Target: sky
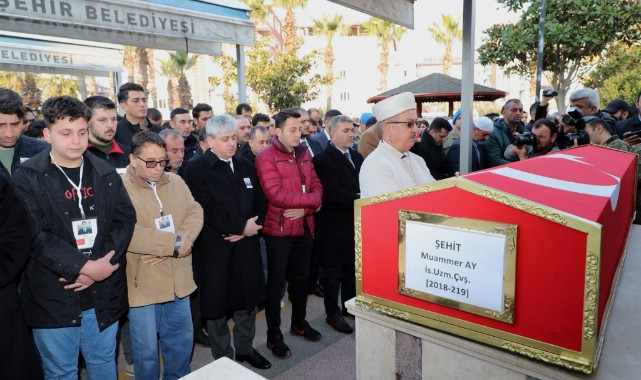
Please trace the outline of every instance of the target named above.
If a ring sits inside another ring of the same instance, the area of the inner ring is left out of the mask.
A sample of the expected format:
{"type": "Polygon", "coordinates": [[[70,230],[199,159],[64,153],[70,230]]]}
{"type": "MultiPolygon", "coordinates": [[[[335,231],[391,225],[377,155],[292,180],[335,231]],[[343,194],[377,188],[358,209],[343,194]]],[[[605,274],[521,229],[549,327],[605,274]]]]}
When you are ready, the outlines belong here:
{"type": "MultiPolygon", "coordinates": [[[[417,0],[414,5],[414,30],[408,31],[404,37],[415,42],[418,47],[422,45],[426,38],[431,40],[431,36],[426,29],[435,22],[440,23],[442,13],[457,16],[462,15],[463,5],[463,0],[440,1],[430,0],[417,0]]],[[[331,15],[336,14],[342,15],[346,23],[364,22],[371,17],[366,14],[362,13],[326,0],[310,0],[305,8],[296,11],[298,25],[312,25],[312,18],[321,18],[323,14],[331,15]]],[[[510,14],[498,5],[495,0],[476,0],[476,11],[475,46],[479,47],[482,42],[482,31],[497,23],[505,23],[517,16],[510,14]]]]}

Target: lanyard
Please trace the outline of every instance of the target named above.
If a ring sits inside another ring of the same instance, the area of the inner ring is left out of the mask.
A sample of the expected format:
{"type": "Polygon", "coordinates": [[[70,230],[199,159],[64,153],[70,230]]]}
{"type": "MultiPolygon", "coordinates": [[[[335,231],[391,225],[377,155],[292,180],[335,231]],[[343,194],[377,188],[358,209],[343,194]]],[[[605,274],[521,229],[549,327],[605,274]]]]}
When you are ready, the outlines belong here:
{"type": "Polygon", "coordinates": [[[85,219],[85,215],[82,203],[83,198],[81,189],[84,165],[84,158],[82,158],[82,163],[80,167],[79,180],[79,184],[77,185],[70,179],[62,168],[56,163],[54,159],[50,152],[51,159],[54,164],[63,174],[68,181],[76,191],[77,196],[78,200],[78,204],[82,219],[85,219]]]}
{"type": "Polygon", "coordinates": [[[155,182],[145,181],[149,184],[153,191],[155,197],[159,205],[160,211],[160,216],[163,216],[163,204],[161,200],[158,195],[157,190],[157,183],[155,182]]]}

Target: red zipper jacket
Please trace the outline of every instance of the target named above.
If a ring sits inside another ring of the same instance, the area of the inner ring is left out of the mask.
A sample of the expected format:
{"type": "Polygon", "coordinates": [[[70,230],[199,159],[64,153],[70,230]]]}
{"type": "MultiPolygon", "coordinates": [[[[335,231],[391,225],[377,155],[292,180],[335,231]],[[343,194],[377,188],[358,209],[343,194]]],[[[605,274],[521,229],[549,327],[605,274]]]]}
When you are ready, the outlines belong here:
{"type": "Polygon", "coordinates": [[[255,167],[261,186],[268,201],[268,207],[263,229],[263,234],[275,236],[304,236],[304,221],[306,221],[311,232],[314,233],[314,213],[321,206],[322,194],[322,186],[317,176],[312,163],[312,158],[306,146],[299,146],[294,149],[295,155],[289,153],[275,135],[272,140],[271,145],[256,157],[255,167]],[[305,209],[305,217],[292,220],[283,216],[286,209],[305,209]]]}

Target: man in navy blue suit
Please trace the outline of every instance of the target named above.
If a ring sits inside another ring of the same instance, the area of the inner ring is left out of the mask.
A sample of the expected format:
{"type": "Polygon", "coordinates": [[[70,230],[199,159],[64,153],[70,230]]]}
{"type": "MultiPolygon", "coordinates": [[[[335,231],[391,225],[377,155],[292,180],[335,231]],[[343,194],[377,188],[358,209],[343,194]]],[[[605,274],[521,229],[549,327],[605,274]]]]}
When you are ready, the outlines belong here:
{"type": "Polygon", "coordinates": [[[331,109],[325,113],[325,118],[323,124],[322,130],[319,130],[311,139],[318,142],[323,150],[327,147],[327,145],[331,138],[329,132],[329,125],[333,117],[343,114],[341,112],[335,109],[331,109]]]}
{"type": "Polygon", "coordinates": [[[316,216],[317,227],[314,242],[314,250],[323,269],[324,303],[327,316],[326,322],[339,332],[348,334],[353,332],[352,328],[342,317],[350,315],[345,308],[345,302],[355,296],[355,254],[353,221],[354,217],[354,200],[360,199],[359,172],[364,158],[352,148],[355,131],[351,118],[339,114],[332,119],[328,128],[331,139],[325,150],[313,157],[314,167],[323,187],[323,206],[316,216]],[[341,304],[338,303],[339,289],[341,290],[341,304]]]}
{"type": "MultiPolygon", "coordinates": [[[[484,147],[482,143],[488,139],[492,132],[493,128],[493,122],[488,117],[482,116],[475,121],[474,123],[472,135],[473,143],[472,166],[471,171],[481,170],[487,166],[484,147]]],[[[447,160],[450,177],[460,170],[460,139],[457,139],[447,153],[447,160]]]]}

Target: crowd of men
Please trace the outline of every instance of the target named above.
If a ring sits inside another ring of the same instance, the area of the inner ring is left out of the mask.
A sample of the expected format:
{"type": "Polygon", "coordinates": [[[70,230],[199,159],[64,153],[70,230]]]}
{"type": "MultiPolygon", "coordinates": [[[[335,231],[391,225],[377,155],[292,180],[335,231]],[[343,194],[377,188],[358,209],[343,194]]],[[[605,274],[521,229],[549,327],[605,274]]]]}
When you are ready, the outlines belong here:
{"type": "MultiPolygon", "coordinates": [[[[172,110],[166,128],[156,110],[148,109],[145,89],[136,83],[125,83],[116,96],[124,116],[119,118],[116,104],[106,97],[92,96],[83,102],[66,95],[47,99],[42,106],[41,136],[30,137],[33,112],[24,108],[22,98],[12,90],[0,89],[0,294],[0,367],[8,378],[77,378],[80,352],[90,379],[116,379],[116,343],[120,340],[128,366],[138,379],[158,379],[162,370],[164,379],[177,379],[187,374],[194,343],[210,347],[214,359],[228,357],[260,369],[271,368],[271,363],[254,349],[256,311],[264,307],[267,325],[267,346],[277,359],[293,355],[284,338],[281,316],[285,288],[292,306],[289,335],[315,343],[323,337],[306,319],[307,298],[310,293],[324,297],[327,324],[343,334],[353,333],[345,303],[355,296],[354,200],[454,177],[459,171],[461,130],[472,129],[472,171],[554,152],[580,142],[568,137],[584,128],[575,118],[547,113],[549,95],[530,109],[533,120],[526,127],[522,102],[512,98],[505,103],[500,114],[478,117],[471,126],[461,126],[460,110],[451,120],[436,118],[430,123],[418,118],[412,93],[397,94],[374,105],[371,112],[353,119],[336,110],[328,110],[322,119],[318,109],[283,109],[271,116],[253,112],[248,104],[239,104],[235,115],[216,115],[208,104],[172,110]],[[230,319],[234,322],[232,334],[227,326],[230,319]]],[[[617,99],[600,112],[597,91],[585,88],[570,95],[573,110],[579,110],[589,142],[634,153],[641,144],[641,118],[617,99]]]]}

